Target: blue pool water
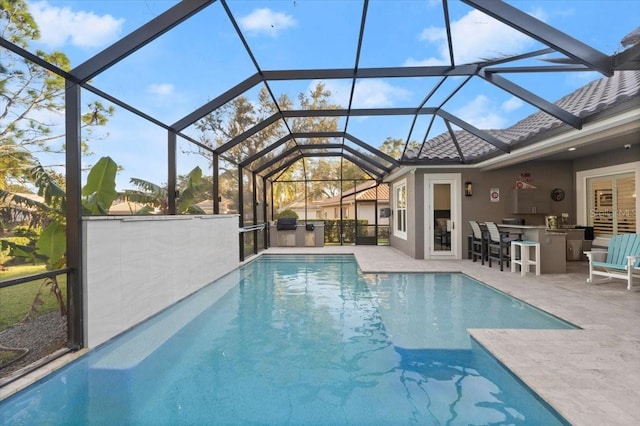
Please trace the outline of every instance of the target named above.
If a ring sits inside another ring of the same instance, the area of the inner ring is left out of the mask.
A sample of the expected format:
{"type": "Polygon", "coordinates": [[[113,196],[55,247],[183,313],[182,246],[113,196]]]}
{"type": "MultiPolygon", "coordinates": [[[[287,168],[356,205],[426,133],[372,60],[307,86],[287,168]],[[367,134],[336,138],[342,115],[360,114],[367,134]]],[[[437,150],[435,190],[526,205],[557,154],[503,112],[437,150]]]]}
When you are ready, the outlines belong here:
{"type": "Polygon", "coordinates": [[[573,328],[572,326],[460,274],[361,274],[352,256],[261,256],[168,310],[83,357],[43,381],[0,403],[1,424],[94,425],[120,424],[137,425],[217,424],[224,425],[487,425],[552,425],[565,423],[471,339],[465,331],[469,328],[573,328]]]}

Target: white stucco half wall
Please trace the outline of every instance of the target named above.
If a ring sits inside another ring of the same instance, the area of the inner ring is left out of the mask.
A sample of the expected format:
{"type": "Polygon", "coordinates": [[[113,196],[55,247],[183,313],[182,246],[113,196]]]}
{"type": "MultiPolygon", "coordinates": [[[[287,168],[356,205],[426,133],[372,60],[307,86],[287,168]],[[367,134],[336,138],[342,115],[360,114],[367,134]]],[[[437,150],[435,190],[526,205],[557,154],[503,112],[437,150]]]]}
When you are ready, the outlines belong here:
{"type": "Polygon", "coordinates": [[[239,266],[239,228],[237,215],[211,215],[207,216],[127,216],[89,217],[83,218],[83,277],[84,329],[85,347],[93,348],[136,325],[233,270],[239,266]]]}

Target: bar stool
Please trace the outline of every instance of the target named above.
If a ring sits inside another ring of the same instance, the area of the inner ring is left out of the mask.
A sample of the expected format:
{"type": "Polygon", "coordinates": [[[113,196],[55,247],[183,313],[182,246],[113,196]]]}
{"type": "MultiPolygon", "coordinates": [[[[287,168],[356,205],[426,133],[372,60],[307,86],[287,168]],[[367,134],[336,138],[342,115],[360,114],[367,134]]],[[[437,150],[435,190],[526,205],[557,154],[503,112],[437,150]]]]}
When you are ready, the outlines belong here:
{"type": "Polygon", "coordinates": [[[470,258],[475,262],[479,257],[481,260],[481,262],[484,266],[485,254],[485,247],[484,240],[482,235],[482,231],[478,222],[471,220],[469,223],[472,229],[472,234],[469,239],[469,246],[470,258]]]}
{"type": "Polygon", "coordinates": [[[521,276],[523,276],[528,272],[530,266],[535,266],[535,274],[540,276],[540,245],[538,242],[530,241],[511,241],[511,272],[516,272],[516,265],[520,265],[521,276]],[[531,260],[530,251],[531,246],[535,248],[535,260],[531,260]],[[517,246],[519,250],[515,250],[517,246]]]}
{"type": "Polygon", "coordinates": [[[486,227],[488,235],[486,252],[490,268],[492,265],[492,260],[498,260],[500,268],[502,272],[505,262],[509,265],[511,256],[510,245],[511,241],[519,240],[519,237],[513,237],[508,235],[510,234],[500,232],[496,224],[492,222],[485,222],[484,224],[486,227]]]}

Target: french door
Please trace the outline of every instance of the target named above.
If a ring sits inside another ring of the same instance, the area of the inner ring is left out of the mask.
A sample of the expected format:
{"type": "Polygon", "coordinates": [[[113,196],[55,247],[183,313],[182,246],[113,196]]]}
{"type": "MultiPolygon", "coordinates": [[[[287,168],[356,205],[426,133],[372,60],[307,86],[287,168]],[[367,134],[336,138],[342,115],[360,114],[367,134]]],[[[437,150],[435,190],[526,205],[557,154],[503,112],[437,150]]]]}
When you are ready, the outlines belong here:
{"type": "Polygon", "coordinates": [[[425,244],[425,259],[441,259],[446,258],[461,259],[461,213],[460,209],[461,203],[461,174],[426,174],[425,179],[425,210],[424,240],[425,244]]]}

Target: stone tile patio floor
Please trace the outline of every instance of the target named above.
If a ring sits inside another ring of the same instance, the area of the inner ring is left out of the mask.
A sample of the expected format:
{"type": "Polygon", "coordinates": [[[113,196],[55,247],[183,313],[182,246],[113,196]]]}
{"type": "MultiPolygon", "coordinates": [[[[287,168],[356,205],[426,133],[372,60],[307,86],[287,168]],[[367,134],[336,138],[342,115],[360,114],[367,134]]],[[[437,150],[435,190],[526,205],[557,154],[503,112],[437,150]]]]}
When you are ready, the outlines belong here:
{"type": "Polygon", "coordinates": [[[479,329],[469,330],[472,336],[573,425],[640,425],[640,292],[627,290],[625,281],[617,280],[597,285],[587,284],[588,268],[587,262],[568,262],[566,274],[521,275],[507,270],[501,272],[495,264],[492,268],[470,260],[416,260],[390,247],[364,246],[314,248],[270,248],[264,253],[354,253],[363,272],[462,272],[470,276],[578,326],[582,330],[495,330],[479,329]]]}
{"type": "MultiPolygon", "coordinates": [[[[566,274],[521,275],[467,260],[448,260],[438,261],[413,259],[390,247],[370,246],[342,246],[344,247],[271,248],[263,252],[269,254],[305,253],[312,254],[354,254],[363,272],[462,272],[517,298],[540,308],[578,326],[582,330],[498,330],[476,329],[469,331],[473,337],[572,424],[577,426],[608,425],[640,425],[640,292],[628,291],[623,280],[614,280],[607,284],[592,285],[585,283],[588,272],[586,262],[569,262],[566,274]]],[[[0,389],[0,399],[6,397],[82,355],[84,350],[60,358],[44,367],[0,389]]]]}

